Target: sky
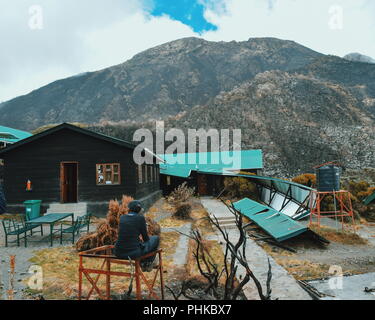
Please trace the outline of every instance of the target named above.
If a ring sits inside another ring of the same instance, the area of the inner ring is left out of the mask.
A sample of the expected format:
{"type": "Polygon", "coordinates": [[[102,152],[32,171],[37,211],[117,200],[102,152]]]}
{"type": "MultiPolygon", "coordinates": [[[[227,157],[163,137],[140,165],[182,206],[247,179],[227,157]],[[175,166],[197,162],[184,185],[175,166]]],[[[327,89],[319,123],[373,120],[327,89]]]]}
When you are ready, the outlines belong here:
{"type": "Polygon", "coordinates": [[[352,52],[358,52],[375,58],[375,0],[175,0],[0,0],[0,102],[28,93],[53,81],[86,72],[98,70],[124,62],[136,54],[154,46],[181,38],[195,36],[211,41],[245,41],[253,37],[274,37],[295,41],[321,53],[342,56],[352,52]]]}

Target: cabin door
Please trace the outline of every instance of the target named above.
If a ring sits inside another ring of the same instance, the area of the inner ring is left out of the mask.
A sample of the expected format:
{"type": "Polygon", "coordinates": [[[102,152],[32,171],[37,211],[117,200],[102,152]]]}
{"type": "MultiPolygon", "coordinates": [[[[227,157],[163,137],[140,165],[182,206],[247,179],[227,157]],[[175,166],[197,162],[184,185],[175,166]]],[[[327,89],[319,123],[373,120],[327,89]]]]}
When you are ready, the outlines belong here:
{"type": "Polygon", "coordinates": [[[60,166],[60,189],[61,203],[78,203],[78,162],[63,162],[60,166]]]}
{"type": "Polygon", "coordinates": [[[198,191],[199,195],[204,196],[208,194],[207,191],[207,186],[208,182],[207,181],[207,177],[206,175],[202,175],[198,174],[197,179],[198,187],[198,191]]]}

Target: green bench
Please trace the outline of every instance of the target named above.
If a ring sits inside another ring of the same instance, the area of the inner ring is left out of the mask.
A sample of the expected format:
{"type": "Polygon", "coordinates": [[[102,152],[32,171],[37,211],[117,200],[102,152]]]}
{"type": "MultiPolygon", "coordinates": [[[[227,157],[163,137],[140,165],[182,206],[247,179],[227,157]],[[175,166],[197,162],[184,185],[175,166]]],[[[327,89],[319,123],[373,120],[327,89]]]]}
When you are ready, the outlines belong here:
{"type": "Polygon", "coordinates": [[[25,247],[27,247],[27,236],[28,238],[27,232],[30,231],[30,236],[34,235],[33,234],[33,229],[41,227],[40,233],[43,235],[43,229],[41,225],[37,224],[33,225],[34,224],[26,224],[24,219],[23,216],[20,220],[15,218],[7,218],[2,220],[2,223],[5,235],[5,246],[8,247],[8,244],[11,243],[17,242],[17,246],[20,246],[20,240],[24,238],[25,247]],[[16,236],[17,238],[16,240],[12,241],[8,241],[8,236],[16,236]]]}
{"type": "Polygon", "coordinates": [[[78,236],[83,228],[87,228],[87,234],[89,231],[91,215],[92,214],[87,214],[85,215],[77,218],[71,226],[67,228],[63,228],[63,224],[61,224],[60,235],[60,244],[62,244],[63,240],[63,235],[66,234],[71,234],[72,236],[70,240],[71,240],[73,244],[74,244],[76,236],[78,236]]]}

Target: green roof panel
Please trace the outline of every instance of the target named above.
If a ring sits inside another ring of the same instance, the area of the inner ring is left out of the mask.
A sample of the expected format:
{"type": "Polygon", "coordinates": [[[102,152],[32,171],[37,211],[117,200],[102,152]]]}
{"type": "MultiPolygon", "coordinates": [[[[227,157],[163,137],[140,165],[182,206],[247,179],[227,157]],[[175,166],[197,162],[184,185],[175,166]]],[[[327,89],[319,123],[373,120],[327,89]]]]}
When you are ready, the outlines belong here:
{"type": "Polygon", "coordinates": [[[33,135],[31,133],[15,129],[3,126],[0,125],[0,142],[11,143],[15,143],[19,141],[29,137],[33,135]]]}
{"type": "Polygon", "coordinates": [[[157,155],[161,158],[165,160],[165,163],[160,165],[160,173],[167,175],[176,175],[182,177],[189,177],[192,171],[197,171],[223,174],[228,170],[263,169],[262,150],[244,150],[242,151],[228,151],[214,152],[192,153],[168,154],[157,155]]]}

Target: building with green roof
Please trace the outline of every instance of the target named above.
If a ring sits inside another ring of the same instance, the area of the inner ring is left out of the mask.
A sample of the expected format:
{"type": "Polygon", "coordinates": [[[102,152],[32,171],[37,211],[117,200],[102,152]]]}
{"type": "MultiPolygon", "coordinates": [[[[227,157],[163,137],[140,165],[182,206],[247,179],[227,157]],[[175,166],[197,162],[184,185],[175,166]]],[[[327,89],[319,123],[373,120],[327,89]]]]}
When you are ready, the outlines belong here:
{"type": "Polygon", "coordinates": [[[0,148],[4,147],[10,144],[13,144],[29,137],[33,135],[32,134],[28,132],[3,126],[0,125],[0,148]]]}
{"type": "Polygon", "coordinates": [[[160,154],[157,156],[165,161],[160,163],[161,185],[164,194],[168,194],[179,185],[186,181],[190,185],[196,187],[196,191],[201,195],[216,195],[223,187],[223,173],[237,171],[242,171],[257,174],[263,169],[263,157],[262,150],[243,150],[239,151],[202,152],[196,153],[160,154]],[[211,173],[217,173],[217,175],[209,174],[211,173]]]}

